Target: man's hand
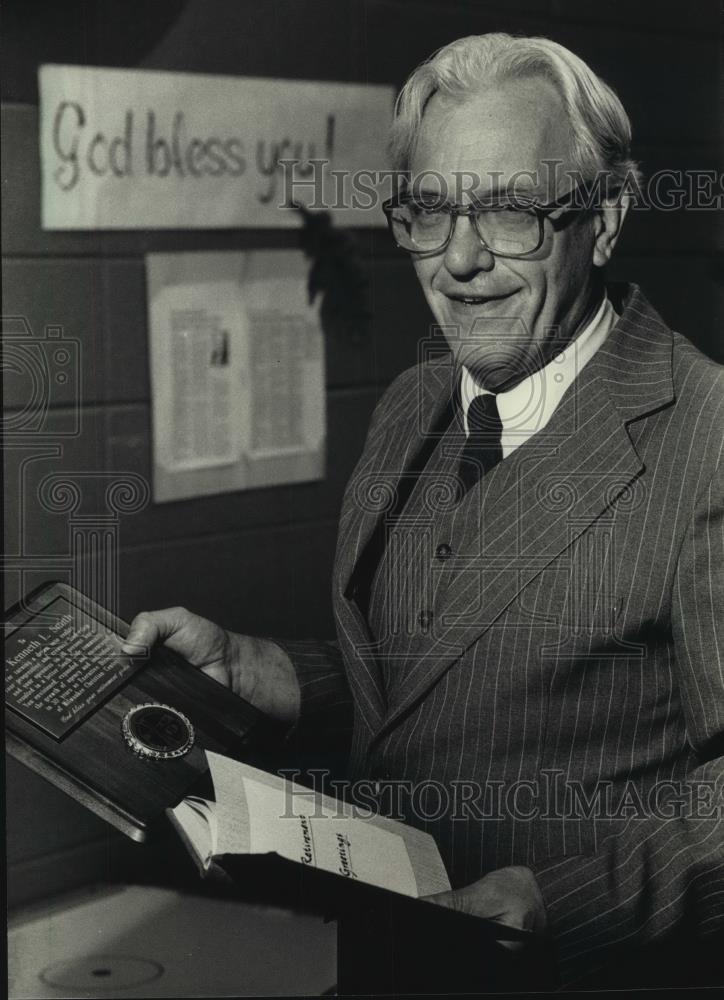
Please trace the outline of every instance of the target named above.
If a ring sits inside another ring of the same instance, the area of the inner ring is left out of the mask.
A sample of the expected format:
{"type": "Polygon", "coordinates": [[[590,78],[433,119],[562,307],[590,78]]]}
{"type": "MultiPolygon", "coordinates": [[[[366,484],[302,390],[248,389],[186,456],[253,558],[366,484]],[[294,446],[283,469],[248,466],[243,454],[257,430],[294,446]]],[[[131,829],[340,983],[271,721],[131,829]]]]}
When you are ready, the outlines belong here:
{"type": "MultiPolygon", "coordinates": [[[[487,918],[517,929],[527,930],[538,936],[543,936],[546,930],[547,921],[544,903],[540,890],[533,874],[527,867],[512,866],[493,871],[476,882],[457,890],[436,894],[427,898],[431,901],[471,915],[487,918]]],[[[516,948],[521,946],[519,942],[501,942],[505,947],[516,948]]]]}
{"type": "Polygon", "coordinates": [[[272,641],[233,633],[179,606],[158,611],[142,612],[133,619],[122,650],[130,655],[142,655],[158,643],[163,643],[214,679],[221,683],[282,724],[295,723],[299,713],[300,698],[298,681],[292,664],[284,651],[272,641]]]}

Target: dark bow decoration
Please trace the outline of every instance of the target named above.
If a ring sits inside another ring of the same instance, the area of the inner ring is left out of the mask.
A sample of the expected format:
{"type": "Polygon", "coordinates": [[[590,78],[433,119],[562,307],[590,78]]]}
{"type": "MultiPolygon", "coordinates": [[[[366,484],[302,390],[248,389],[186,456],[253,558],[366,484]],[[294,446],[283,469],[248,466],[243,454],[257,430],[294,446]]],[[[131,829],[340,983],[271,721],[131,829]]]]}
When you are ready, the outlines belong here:
{"type": "Polygon", "coordinates": [[[314,212],[295,202],[291,205],[301,214],[304,224],[301,233],[301,247],[306,256],[312,260],[307,286],[310,305],[321,292],[323,298],[320,312],[322,327],[326,334],[359,343],[368,335],[372,316],[369,303],[369,277],[353,234],[347,230],[335,229],[330,214],[325,211],[314,212]]]}

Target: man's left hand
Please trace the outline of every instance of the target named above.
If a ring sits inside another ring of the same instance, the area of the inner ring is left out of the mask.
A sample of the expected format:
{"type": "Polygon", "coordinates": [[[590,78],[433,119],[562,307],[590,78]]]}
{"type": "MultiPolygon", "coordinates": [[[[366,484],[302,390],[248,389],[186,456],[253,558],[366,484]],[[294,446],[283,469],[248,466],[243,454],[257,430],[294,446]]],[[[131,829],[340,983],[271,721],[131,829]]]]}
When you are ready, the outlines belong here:
{"type": "MultiPolygon", "coordinates": [[[[428,900],[468,914],[494,920],[507,926],[529,931],[541,938],[547,929],[547,920],[543,898],[535,878],[531,870],[521,866],[512,866],[493,871],[476,882],[462,888],[428,896],[428,900]]],[[[508,947],[515,948],[520,946],[519,942],[501,942],[508,947]]]]}

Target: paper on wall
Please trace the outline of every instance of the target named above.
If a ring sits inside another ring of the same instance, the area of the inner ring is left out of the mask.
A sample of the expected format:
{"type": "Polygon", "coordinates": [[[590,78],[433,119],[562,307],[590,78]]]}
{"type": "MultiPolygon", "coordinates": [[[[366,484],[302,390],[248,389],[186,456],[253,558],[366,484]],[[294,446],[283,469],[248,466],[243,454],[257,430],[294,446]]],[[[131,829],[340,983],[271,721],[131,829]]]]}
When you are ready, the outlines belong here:
{"type": "Polygon", "coordinates": [[[154,457],[154,497],[156,501],[319,478],[323,473],[325,437],[325,393],[324,346],[317,308],[308,306],[306,288],[307,265],[299,251],[241,252],[153,254],[147,256],[154,457]]]}
{"type": "Polygon", "coordinates": [[[324,432],[324,393],[319,391],[319,373],[323,366],[323,343],[308,314],[299,309],[299,287],[285,278],[261,278],[245,283],[245,295],[249,304],[247,314],[251,333],[249,362],[251,407],[252,412],[249,448],[252,455],[258,457],[302,450],[309,444],[319,444],[324,432]]]}
{"type": "Polygon", "coordinates": [[[243,388],[248,367],[249,339],[247,320],[238,285],[228,281],[178,285],[162,289],[152,305],[152,372],[154,403],[154,440],[157,459],[168,470],[187,470],[236,463],[245,449],[249,423],[248,389],[243,388]]]}

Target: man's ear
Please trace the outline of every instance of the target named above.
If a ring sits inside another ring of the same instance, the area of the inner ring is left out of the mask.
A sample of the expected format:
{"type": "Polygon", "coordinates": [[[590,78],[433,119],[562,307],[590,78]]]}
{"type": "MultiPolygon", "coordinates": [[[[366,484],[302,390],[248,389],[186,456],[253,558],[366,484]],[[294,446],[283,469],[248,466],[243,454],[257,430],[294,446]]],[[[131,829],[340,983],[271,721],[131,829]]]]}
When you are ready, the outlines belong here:
{"type": "Polygon", "coordinates": [[[624,192],[618,199],[604,202],[601,208],[596,211],[595,224],[595,237],[593,255],[593,264],[598,267],[603,267],[609,262],[623,226],[624,221],[630,205],[630,196],[624,192]]]}

